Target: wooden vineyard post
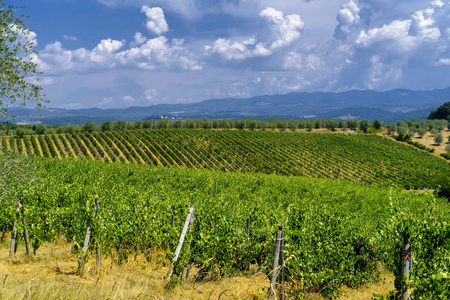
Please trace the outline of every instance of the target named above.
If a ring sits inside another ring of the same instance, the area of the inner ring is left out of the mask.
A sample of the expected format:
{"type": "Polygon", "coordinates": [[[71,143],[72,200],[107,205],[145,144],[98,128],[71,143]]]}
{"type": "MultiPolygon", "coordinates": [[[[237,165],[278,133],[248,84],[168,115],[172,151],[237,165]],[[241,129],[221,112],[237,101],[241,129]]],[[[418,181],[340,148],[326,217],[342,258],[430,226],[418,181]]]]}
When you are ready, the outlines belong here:
{"type": "MultiPolygon", "coordinates": [[[[187,279],[189,272],[189,263],[188,261],[183,271],[182,278],[182,283],[184,284],[187,280],[187,279]]],[[[194,215],[195,215],[194,211],[192,211],[191,220],[188,231],[189,232],[191,231],[194,220],[194,215]]],[[[188,254],[189,252],[191,247],[192,238],[192,236],[186,251],[188,254]]]]}
{"type": "Polygon", "coordinates": [[[281,283],[282,287],[281,294],[282,292],[281,299],[284,300],[285,298],[285,285],[284,262],[284,230],[281,235],[280,250],[280,254],[281,272],[281,283]]]}
{"type": "MultiPolygon", "coordinates": [[[[82,273],[84,268],[84,262],[87,250],[88,250],[89,243],[92,231],[92,221],[90,217],[87,224],[87,228],[85,237],[82,250],[82,255],[79,259],[78,273],[82,273]]],[[[99,208],[99,200],[97,197],[95,200],[95,205],[94,209],[96,212],[99,208]]],[[[99,254],[100,253],[97,253],[97,258],[99,254]]]]}
{"type": "MultiPolygon", "coordinates": [[[[270,288],[269,295],[269,299],[276,299],[276,287],[277,289],[276,283],[278,275],[278,271],[280,270],[284,271],[284,258],[281,252],[282,251],[283,239],[283,226],[279,224],[279,229],[277,233],[275,247],[273,265],[272,271],[270,288]],[[279,266],[280,258],[281,257],[282,258],[281,265],[282,266],[279,266]]],[[[282,278],[284,278],[284,274],[282,274],[282,278]]]]}
{"type": "MultiPolygon", "coordinates": [[[[29,241],[28,232],[26,224],[26,221],[24,209],[24,205],[22,203],[22,208],[23,219],[24,231],[24,235],[26,250],[27,257],[30,258],[31,253],[30,248],[29,241]]],[[[20,199],[19,202],[20,204],[20,199]]]]}
{"type": "Polygon", "coordinates": [[[409,300],[409,294],[406,286],[403,281],[406,276],[406,279],[408,284],[410,277],[410,272],[412,269],[412,260],[411,249],[410,244],[406,241],[403,242],[402,253],[402,278],[401,276],[402,282],[402,294],[401,299],[404,300],[409,300]]]}
{"type": "Polygon", "coordinates": [[[247,218],[247,235],[250,236],[250,218],[247,218]]]}
{"type": "MultiPolygon", "coordinates": [[[[89,245],[90,238],[92,231],[92,221],[90,218],[88,221],[86,233],[84,241],[82,251],[83,249],[83,255],[85,255],[89,245]]],[[[94,209],[95,211],[99,209],[99,200],[97,197],[95,200],[95,205],[94,209]]]]}
{"type": "Polygon", "coordinates": [[[193,220],[194,210],[194,205],[191,205],[188,213],[186,219],[178,244],[175,251],[174,256],[169,267],[169,269],[166,277],[167,283],[169,280],[173,273],[175,263],[177,260],[181,250],[188,228],[190,224],[193,220]]]}
{"type": "Polygon", "coordinates": [[[17,220],[20,209],[19,204],[20,206],[20,202],[21,201],[17,200],[16,207],[16,211],[14,219],[13,231],[11,237],[11,242],[9,256],[13,256],[15,254],[17,234],[17,220]]]}
{"type": "Polygon", "coordinates": [[[4,241],[4,239],[7,227],[5,225],[2,230],[2,235],[0,241],[0,243],[3,243],[4,241]]]}

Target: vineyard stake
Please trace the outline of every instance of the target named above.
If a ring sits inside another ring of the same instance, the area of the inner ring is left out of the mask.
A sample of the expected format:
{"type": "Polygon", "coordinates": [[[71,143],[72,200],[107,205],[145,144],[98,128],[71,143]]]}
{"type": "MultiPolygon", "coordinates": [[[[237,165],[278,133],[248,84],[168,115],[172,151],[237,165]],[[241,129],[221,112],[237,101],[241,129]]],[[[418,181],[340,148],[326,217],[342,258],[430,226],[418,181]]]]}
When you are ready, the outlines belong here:
{"type": "MultiPolygon", "coordinates": [[[[410,276],[410,270],[412,270],[412,260],[411,249],[410,244],[406,241],[403,242],[402,253],[402,278],[401,276],[402,282],[406,275],[407,284],[409,282],[410,276]]],[[[409,294],[406,286],[403,282],[402,285],[402,300],[409,300],[409,294]]]]}
{"type": "Polygon", "coordinates": [[[70,246],[69,255],[72,254],[73,254],[75,245],[74,246],[74,241],[72,241],[70,246]]]}
{"type": "MultiPolygon", "coordinates": [[[[186,283],[189,272],[189,262],[187,262],[185,268],[183,269],[182,280],[182,284],[186,283]]],[[[190,242],[187,248],[187,253],[189,253],[191,245],[191,244],[190,242]]]]}
{"type": "Polygon", "coordinates": [[[97,256],[97,264],[99,270],[101,267],[101,251],[100,246],[97,242],[96,244],[97,256]]]}
{"type": "Polygon", "coordinates": [[[250,236],[250,218],[247,218],[247,235],[250,236]]]}
{"type": "MultiPolygon", "coordinates": [[[[88,221],[86,233],[84,242],[82,250],[83,250],[83,256],[85,255],[89,245],[90,238],[92,231],[92,224],[91,217],[88,221]]],[[[95,205],[94,209],[95,211],[99,209],[99,200],[97,197],[95,200],[95,205]]]]}
{"type": "MultiPolygon", "coordinates": [[[[184,284],[187,280],[187,279],[189,272],[189,261],[188,261],[183,271],[182,278],[182,283],[184,284]]],[[[194,220],[194,216],[195,214],[193,210],[191,218],[191,223],[190,221],[188,232],[190,232],[191,231],[194,220]]],[[[187,248],[187,253],[191,252],[190,251],[192,240],[192,235],[191,238],[189,242],[189,244],[187,248]]]]}
{"type": "MultiPolygon", "coordinates": [[[[83,251],[82,256],[78,258],[79,264],[78,269],[78,273],[82,273],[84,269],[85,258],[86,254],[89,244],[90,238],[92,231],[92,221],[90,217],[87,224],[87,227],[86,234],[82,250],[83,251]]],[[[97,198],[95,198],[95,205],[94,209],[95,211],[99,209],[99,199],[97,198]]]]}
{"type": "Polygon", "coordinates": [[[281,299],[284,300],[285,298],[285,279],[284,268],[285,270],[284,263],[284,231],[282,231],[281,238],[280,254],[281,258],[280,257],[281,263],[281,277],[282,291],[282,295],[281,299]]]}
{"type": "Polygon", "coordinates": [[[271,281],[271,287],[269,293],[269,297],[270,299],[272,295],[276,300],[276,282],[279,268],[280,252],[283,239],[283,226],[279,224],[279,229],[277,233],[275,246],[274,257],[272,272],[271,281]]]}
{"type": "Polygon", "coordinates": [[[2,230],[2,234],[1,241],[0,242],[3,243],[6,230],[6,226],[4,226],[2,230]]]}
{"type": "Polygon", "coordinates": [[[15,253],[16,246],[17,230],[17,220],[20,209],[19,204],[20,206],[20,202],[21,201],[17,200],[16,205],[16,211],[14,219],[13,232],[11,238],[11,242],[9,256],[13,256],[15,253]]]}
{"type": "MultiPolygon", "coordinates": [[[[22,208],[23,220],[24,230],[24,234],[26,249],[26,253],[28,258],[30,258],[31,253],[30,248],[29,241],[28,232],[26,224],[26,221],[24,209],[24,205],[22,203],[22,208]]],[[[20,204],[20,201],[19,202],[20,204]]]]}
{"type": "Polygon", "coordinates": [[[194,205],[191,205],[188,213],[186,219],[177,247],[175,251],[174,256],[169,267],[169,269],[166,278],[168,282],[173,273],[174,265],[177,260],[179,255],[186,235],[189,225],[191,222],[193,217],[194,211],[194,205]]]}

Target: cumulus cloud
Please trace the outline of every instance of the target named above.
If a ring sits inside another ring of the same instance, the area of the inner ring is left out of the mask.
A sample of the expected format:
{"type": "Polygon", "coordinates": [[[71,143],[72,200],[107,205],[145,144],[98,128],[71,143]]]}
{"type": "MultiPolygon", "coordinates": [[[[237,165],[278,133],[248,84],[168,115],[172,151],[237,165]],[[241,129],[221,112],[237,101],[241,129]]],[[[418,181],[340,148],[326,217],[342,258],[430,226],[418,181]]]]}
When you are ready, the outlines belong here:
{"type": "Polygon", "coordinates": [[[300,38],[302,29],[304,28],[304,24],[300,16],[295,14],[284,16],[283,12],[268,7],[259,13],[259,29],[256,35],[247,39],[239,41],[226,38],[219,38],[215,40],[212,46],[208,45],[204,49],[209,53],[217,54],[228,60],[241,60],[254,57],[261,57],[268,56],[280,49],[285,48],[300,38]]]}
{"type": "Polygon", "coordinates": [[[411,20],[396,20],[379,28],[374,28],[367,31],[362,30],[359,35],[356,41],[356,44],[365,47],[371,46],[373,44],[382,41],[392,41],[397,43],[402,46],[403,50],[407,50],[413,43],[413,41],[409,35],[409,31],[411,26],[411,20]]]}
{"type": "Polygon", "coordinates": [[[269,7],[268,7],[259,13],[260,21],[260,30],[257,36],[272,50],[274,50],[288,45],[300,38],[302,29],[305,27],[300,15],[295,14],[284,16],[282,12],[269,7]]]}
{"type": "Polygon", "coordinates": [[[101,72],[109,69],[124,68],[130,68],[148,70],[160,69],[197,70],[201,69],[202,65],[198,63],[196,57],[184,47],[182,39],[175,39],[170,42],[164,35],[156,38],[148,40],[141,45],[122,50],[126,42],[109,39],[102,40],[94,49],[90,50],[82,48],[74,50],[70,50],[63,48],[62,43],[58,41],[52,44],[48,44],[35,60],[38,65],[39,70],[48,74],[57,74],[69,71],[80,73],[96,71],[101,72]]]}
{"type": "Polygon", "coordinates": [[[133,66],[141,69],[152,70],[161,67],[165,67],[174,69],[193,70],[198,70],[202,68],[201,64],[197,63],[196,58],[186,49],[182,45],[184,40],[174,39],[170,42],[166,37],[161,36],[156,38],[148,40],[139,47],[134,47],[121,52],[116,55],[117,62],[124,66],[133,66]]]}
{"type": "MultiPolygon", "coordinates": [[[[39,68],[49,74],[90,73],[103,72],[97,76],[110,72],[134,74],[133,80],[141,85],[140,90],[128,89],[117,94],[111,103],[104,102],[102,106],[124,105],[134,99],[133,105],[146,105],[164,102],[193,101],[215,97],[245,97],[261,94],[287,93],[293,91],[340,91],[352,88],[364,89],[415,88],[437,87],[436,84],[449,85],[445,79],[450,66],[450,2],[442,0],[412,0],[408,1],[388,0],[343,0],[339,1],[319,0],[310,1],[230,0],[216,1],[200,0],[98,0],[110,6],[121,5],[132,5],[146,15],[142,15],[147,33],[136,32],[133,36],[127,37],[128,43],[122,40],[105,39],[92,49],[66,50],[60,42],[52,43],[39,52],[39,68]],[[167,15],[174,18],[182,17],[195,26],[199,26],[214,17],[217,12],[223,20],[232,20],[211,27],[207,34],[173,37],[166,20],[167,15]],[[247,26],[241,29],[237,19],[247,26]],[[203,72],[187,73],[196,70],[203,72]],[[430,82],[427,86],[421,82],[430,82]]],[[[97,99],[110,99],[112,94],[105,94],[97,99]]]]}
{"type": "Polygon", "coordinates": [[[132,46],[135,46],[143,44],[143,43],[148,40],[147,39],[142,33],[138,32],[136,32],[134,36],[134,42],[131,43],[132,46]]]}
{"type": "Polygon", "coordinates": [[[124,42],[110,39],[104,39],[91,51],[81,48],[74,50],[69,50],[62,47],[62,43],[58,41],[54,43],[48,44],[35,60],[38,65],[39,70],[47,74],[56,74],[72,70],[79,72],[83,72],[97,68],[111,68],[115,67],[115,55],[118,50],[123,47],[124,42]]]}
{"type": "MultiPolygon", "coordinates": [[[[430,2],[428,7],[423,7],[402,18],[398,18],[377,26],[368,26],[360,31],[354,40],[348,39],[344,43],[350,49],[348,59],[350,63],[342,66],[342,72],[334,86],[336,87],[345,83],[352,86],[356,85],[359,88],[385,89],[399,87],[414,87],[412,82],[423,80],[430,81],[423,76],[438,74],[431,70],[434,66],[447,66],[447,57],[441,57],[448,51],[450,44],[446,31],[450,24],[448,17],[449,4],[438,0],[430,2]],[[422,72],[417,73],[418,67],[422,72]]],[[[365,1],[373,4],[371,0],[365,1]]],[[[375,9],[371,13],[376,14],[375,9]]]]}
{"type": "Polygon", "coordinates": [[[345,39],[349,33],[350,34],[354,27],[360,23],[360,15],[359,17],[360,10],[356,3],[352,0],[348,2],[343,4],[337,15],[338,24],[336,27],[334,35],[335,37],[341,39],[345,39]]]}
{"type": "Polygon", "coordinates": [[[146,28],[152,33],[159,35],[165,34],[169,29],[167,22],[166,22],[163,10],[159,7],[155,7],[151,8],[147,6],[143,5],[140,12],[144,13],[147,17],[146,24],[146,28]]]}

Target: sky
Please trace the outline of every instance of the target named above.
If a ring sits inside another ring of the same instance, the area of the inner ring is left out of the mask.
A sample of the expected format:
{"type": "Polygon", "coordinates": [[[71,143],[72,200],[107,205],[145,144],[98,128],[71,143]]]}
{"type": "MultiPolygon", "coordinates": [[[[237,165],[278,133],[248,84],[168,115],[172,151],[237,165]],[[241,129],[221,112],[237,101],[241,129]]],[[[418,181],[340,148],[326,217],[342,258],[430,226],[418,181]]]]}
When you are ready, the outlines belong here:
{"type": "Polygon", "coordinates": [[[368,89],[382,91],[400,88],[419,90],[450,87],[450,1],[438,0],[194,0],[3,0],[4,3],[26,7],[21,13],[30,17],[25,22],[31,31],[28,38],[34,40],[39,54],[34,60],[43,74],[39,81],[50,107],[75,109],[96,107],[104,109],[161,104],[190,103],[216,98],[245,98],[259,95],[322,91],[337,92],[355,89],[368,89]]]}

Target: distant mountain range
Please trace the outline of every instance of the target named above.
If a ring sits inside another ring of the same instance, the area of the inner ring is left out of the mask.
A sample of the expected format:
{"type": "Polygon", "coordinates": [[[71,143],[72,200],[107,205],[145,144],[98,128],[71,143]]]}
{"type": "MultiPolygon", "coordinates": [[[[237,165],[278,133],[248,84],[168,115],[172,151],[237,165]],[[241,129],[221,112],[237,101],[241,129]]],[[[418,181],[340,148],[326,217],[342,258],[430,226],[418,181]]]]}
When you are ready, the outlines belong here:
{"type": "Polygon", "coordinates": [[[378,119],[384,122],[394,122],[398,120],[426,119],[431,111],[450,99],[450,87],[443,89],[437,89],[426,91],[416,91],[399,89],[383,92],[368,90],[354,90],[337,93],[318,92],[310,93],[291,93],[283,95],[268,95],[249,98],[236,98],[214,99],[188,104],[163,104],[144,107],[133,107],[122,109],[103,109],[95,108],[74,110],[55,108],[47,108],[37,112],[31,109],[21,108],[13,108],[16,118],[14,122],[20,124],[30,124],[41,122],[51,125],[83,124],[92,121],[100,123],[110,120],[117,120],[130,121],[167,118],[175,120],[182,119],[204,118],[217,119],[231,119],[254,118],[258,119],[275,118],[285,119],[289,118],[302,119],[321,118],[344,119],[366,119],[370,121],[378,119]]]}

